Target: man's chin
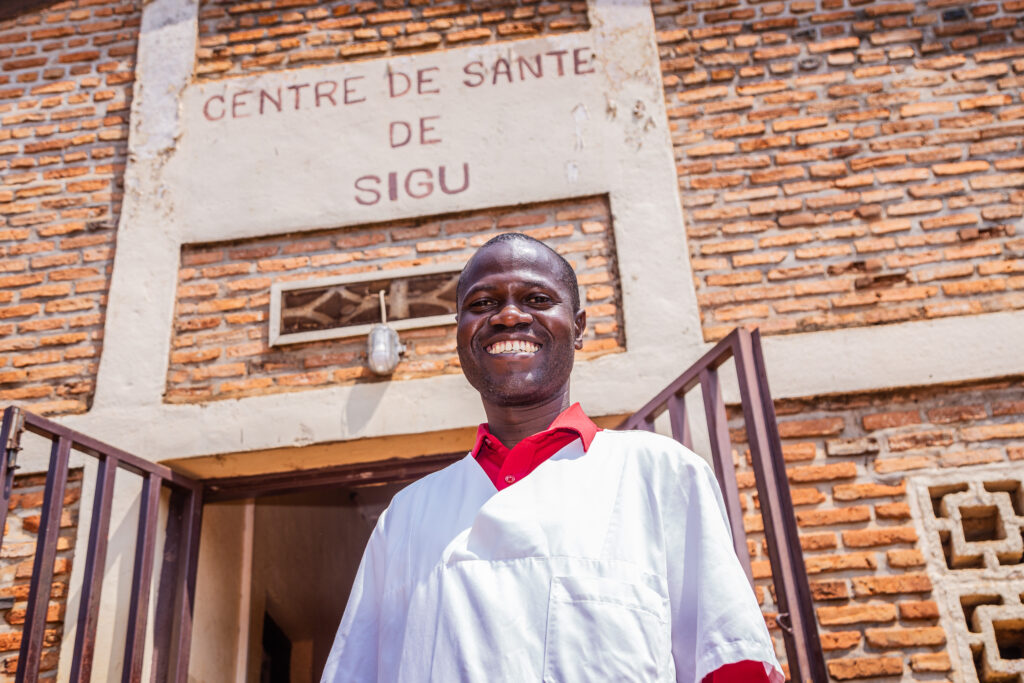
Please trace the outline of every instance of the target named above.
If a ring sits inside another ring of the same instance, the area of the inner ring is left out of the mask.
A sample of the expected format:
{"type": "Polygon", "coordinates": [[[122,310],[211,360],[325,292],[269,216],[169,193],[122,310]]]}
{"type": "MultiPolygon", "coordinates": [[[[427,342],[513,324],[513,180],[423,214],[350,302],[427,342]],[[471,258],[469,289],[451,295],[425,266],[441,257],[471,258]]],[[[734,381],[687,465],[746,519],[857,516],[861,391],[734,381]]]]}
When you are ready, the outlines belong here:
{"type": "Polygon", "coordinates": [[[490,385],[480,392],[483,399],[494,405],[509,407],[518,407],[536,405],[547,401],[561,392],[561,387],[538,386],[533,383],[503,383],[496,385],[490,385]]]}

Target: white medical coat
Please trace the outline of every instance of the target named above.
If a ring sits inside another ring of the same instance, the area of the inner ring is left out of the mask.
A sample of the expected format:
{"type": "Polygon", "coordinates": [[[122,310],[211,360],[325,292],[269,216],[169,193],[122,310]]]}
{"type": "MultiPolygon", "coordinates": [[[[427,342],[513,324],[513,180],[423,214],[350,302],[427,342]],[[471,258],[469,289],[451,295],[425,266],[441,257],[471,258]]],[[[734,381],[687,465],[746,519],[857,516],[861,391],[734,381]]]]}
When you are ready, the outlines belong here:
{"type": "Polygon", "coordinates": [[[471,455],[408,486],[396,495],[371,534],[323,675],[322,683],[362,682],[479,681],[592,683],[602,681],[697,681],[726,664],[744,660],[764,661],[774,683],[783,680],[760,609],[733,550],[720,491],[709,465],[672,439],[648,432],[599,431],[585,454],[580,439],[568,445],[515,484],[499,492],[471,455]]]}

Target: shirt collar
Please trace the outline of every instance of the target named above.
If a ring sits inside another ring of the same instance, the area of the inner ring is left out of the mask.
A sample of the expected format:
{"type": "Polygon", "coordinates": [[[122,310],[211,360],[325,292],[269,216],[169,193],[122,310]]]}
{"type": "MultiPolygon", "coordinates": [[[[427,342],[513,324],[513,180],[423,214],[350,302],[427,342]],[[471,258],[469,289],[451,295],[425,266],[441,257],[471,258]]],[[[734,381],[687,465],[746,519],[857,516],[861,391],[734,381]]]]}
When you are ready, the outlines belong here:
{"type": "MultiPolygon", "coordinates": [[[[543,434],[559,430],[570,430],[579,435],[585,452],[590,445],[599,429],[588,417],[583,411],[579,403],[574,403],[555,418],[548,429],[538,433],[543,434]]],[[[485,438],[492,436],[487,423],[483,423],[478,426],[476,439],[471,454],[475,459],[478,455],[485,438]]]]}

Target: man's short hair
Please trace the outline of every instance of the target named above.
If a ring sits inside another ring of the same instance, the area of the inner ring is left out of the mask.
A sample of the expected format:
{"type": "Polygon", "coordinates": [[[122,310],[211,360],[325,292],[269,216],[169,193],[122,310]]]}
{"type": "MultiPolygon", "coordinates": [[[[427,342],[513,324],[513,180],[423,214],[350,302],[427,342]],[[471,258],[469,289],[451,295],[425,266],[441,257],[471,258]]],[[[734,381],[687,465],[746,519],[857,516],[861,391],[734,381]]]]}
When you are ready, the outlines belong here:
{"type": "MultiPolygon", "coordinates": [[[[540,240],[521,233],[510,232],[497,235],[481,246],[476,253],[494,244],[515,241],[524,241],[540,245],[556,257],[559,268],[558,279],[569,291],[574,314],[580,311],[580,305],[579,286],[576,274],[572,266],[562,255],[540,240]]],[[[466,269],[464,268],[457,282],[456,300],[460,302],[465,285],[464,278],[466,269]]]]}

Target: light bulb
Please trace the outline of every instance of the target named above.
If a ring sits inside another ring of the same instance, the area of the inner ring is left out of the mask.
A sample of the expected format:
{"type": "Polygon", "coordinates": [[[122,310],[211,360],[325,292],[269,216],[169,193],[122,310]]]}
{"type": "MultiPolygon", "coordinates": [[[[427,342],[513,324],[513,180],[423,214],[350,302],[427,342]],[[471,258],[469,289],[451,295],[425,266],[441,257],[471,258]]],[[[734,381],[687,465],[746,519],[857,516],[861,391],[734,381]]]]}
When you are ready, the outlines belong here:
{"type": "Polygon", "coordinates": [[[379,375],[391,375],[399,362],[399,357],[406,349],[401,343],[396,331],[387,325],[379,322],[372,327],[368,337],[367,346],[367,363],[372,372],[379,375]]]}

